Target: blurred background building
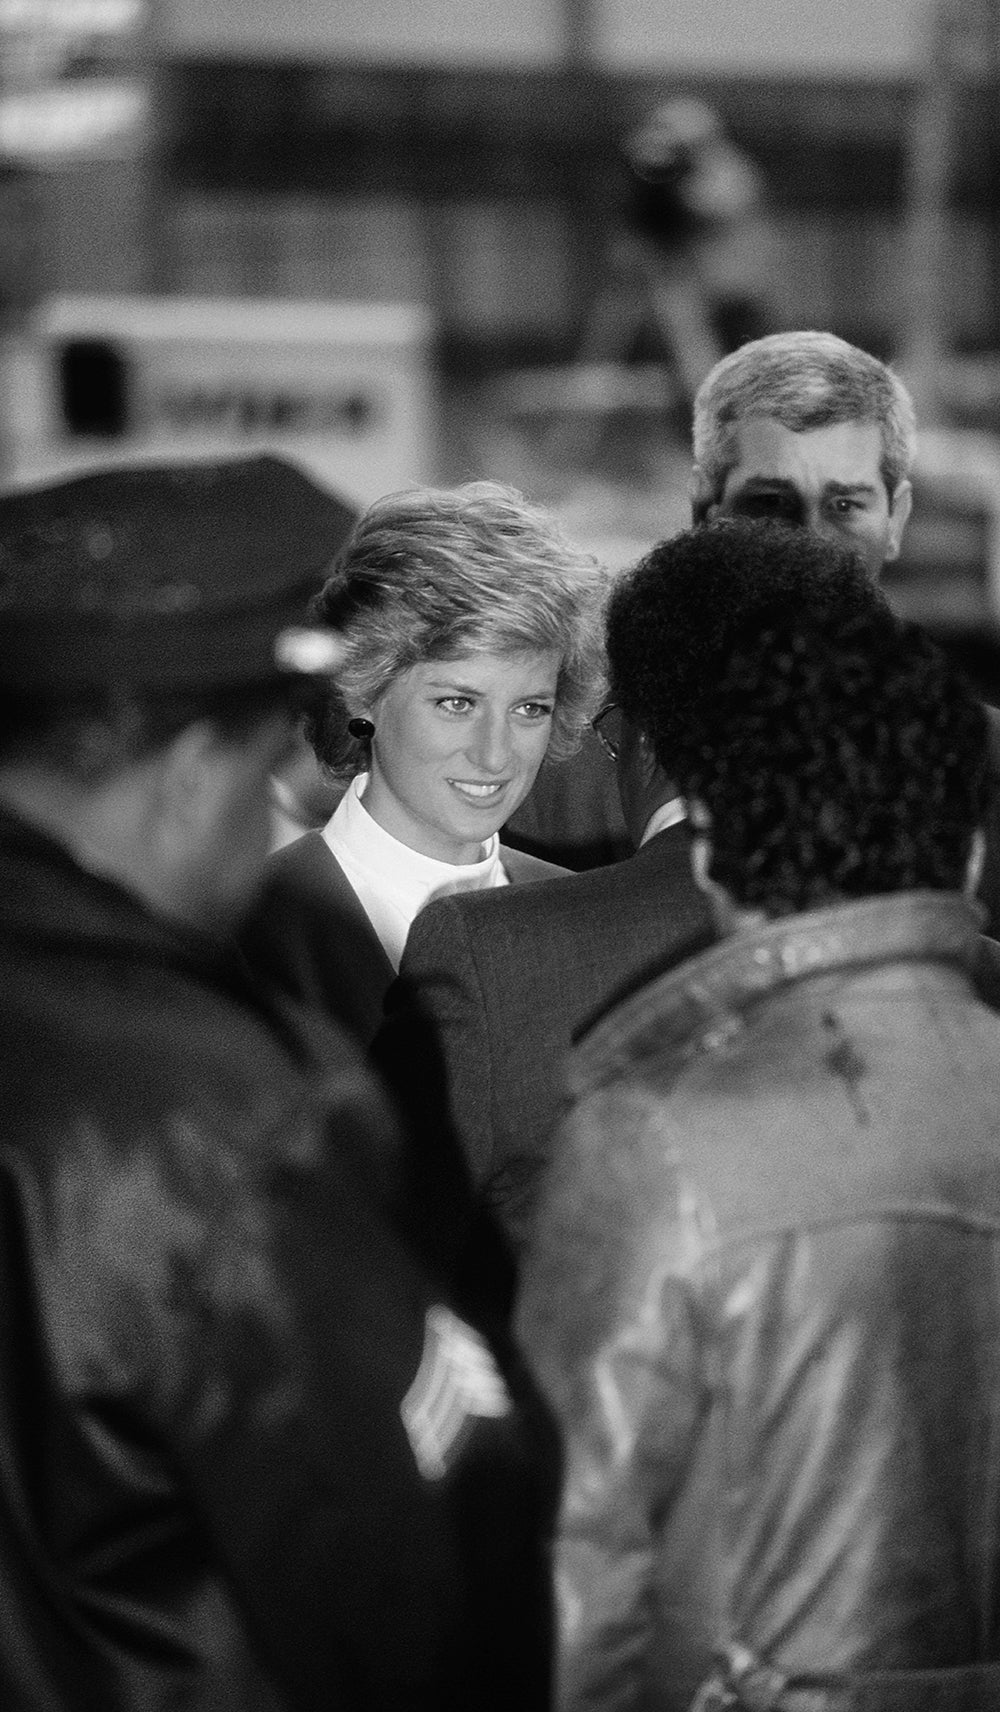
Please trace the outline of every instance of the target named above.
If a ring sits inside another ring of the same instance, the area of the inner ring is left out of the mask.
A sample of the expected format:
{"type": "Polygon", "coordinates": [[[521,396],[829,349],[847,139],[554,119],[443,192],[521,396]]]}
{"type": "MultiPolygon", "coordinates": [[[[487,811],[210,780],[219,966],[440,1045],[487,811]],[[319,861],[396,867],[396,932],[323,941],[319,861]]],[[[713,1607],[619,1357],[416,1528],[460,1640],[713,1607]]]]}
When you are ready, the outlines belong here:
{"type": "Polygon", "coordinates": [[[0,454],[4,478],[165,440],[287,439],[359,500],[406,481],[499,475],[560,506],[573,526],[619,562],[687,521],[687,417],[692,380],[711,354],[759,331],[795,326],[827,327],[898,363],[916,392],[925,432],[914,522],[893,584],[896,599],[969,648],[1000,611],[1000,180],[998,0],[619,0],[206,0],[0,0],[0,454]],[[651,235],[639,137],[666,101],[713,120],[715,142],[746,175],[723,215],[685,233],[666,308],[642,270],[651,235]]]}

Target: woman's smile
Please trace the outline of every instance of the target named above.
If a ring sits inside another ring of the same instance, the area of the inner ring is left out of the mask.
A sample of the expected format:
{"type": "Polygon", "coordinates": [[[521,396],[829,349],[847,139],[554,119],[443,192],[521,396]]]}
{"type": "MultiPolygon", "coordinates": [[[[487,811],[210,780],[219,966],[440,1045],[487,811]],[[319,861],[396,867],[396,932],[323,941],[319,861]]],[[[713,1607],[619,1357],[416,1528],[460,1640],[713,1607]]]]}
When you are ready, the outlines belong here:
{"type": "Polygon", "coordinates": [[[375,726],[370,775],[363,796],[364,807],[383,828],[408,846],[438,860],[462,866],[482,859],[483,845],[512,814],[529,792],[548,747],[560,665],[560,653],[554,650],[498,655],[483,653],[418,663],[391,683],[369,714],[375,726]]]}
{"type": "Polygon", "coordinates": [[[497,782],[479,782],[470,780],[450,779],[449,783],[465,797],[475,801],[491,802],[499,793],[505,789],[509,781],[505,780],[497,782]]]}

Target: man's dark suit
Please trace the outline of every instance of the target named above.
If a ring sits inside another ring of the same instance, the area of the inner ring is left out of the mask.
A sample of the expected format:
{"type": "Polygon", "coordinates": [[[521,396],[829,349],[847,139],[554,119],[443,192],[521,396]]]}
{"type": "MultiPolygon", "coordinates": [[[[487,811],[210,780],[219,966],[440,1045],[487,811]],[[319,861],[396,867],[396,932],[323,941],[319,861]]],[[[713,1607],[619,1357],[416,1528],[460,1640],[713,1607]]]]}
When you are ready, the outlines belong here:
{"type": "MultiPolygon", "coordinates": [[[[291,996],[330,1017],[366,1046],[372,1039],[383,1017],[383,999],[395,972],[353,888],[320,832],[311,831],[281,848],[269,858],[263,891],[240,936],[241,947],[252,968],[291,996]]],[[[513,888],[527,881],[548,880],[562,871],[551,864],[503,846],[502,860],[513,888]]]]}
{"type": "Polygon", "coordinates": [[[374,1058],[417,1127],[427,1136],[450,1117],[477,1187],[497,1213],[516,1249],[524,1242],[536,1183],[562,1098],[561,1061],[573,1040],[613,1005],[661,971],[702,949],[715,937],[707,904],[690,876],[688,838],[683,826],[666,829],[623,862],[539,884],[448,898],[431,903],[413,924],[400,972],[386,999],[386,1019],[373,1047],[374,1058]]]}

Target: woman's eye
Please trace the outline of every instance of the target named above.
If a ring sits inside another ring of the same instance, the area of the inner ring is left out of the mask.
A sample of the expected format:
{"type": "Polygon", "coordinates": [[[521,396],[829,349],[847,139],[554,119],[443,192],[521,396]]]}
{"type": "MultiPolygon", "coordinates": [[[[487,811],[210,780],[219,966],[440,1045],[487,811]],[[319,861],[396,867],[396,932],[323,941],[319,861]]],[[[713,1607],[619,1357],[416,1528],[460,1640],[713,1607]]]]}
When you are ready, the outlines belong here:
{"type": "Polygon", "coordinates": [[[537,702],[527,702],[518,705],[516,711],[523,716],[531,720],[536,721],[551,717],[553,710],[552,704],[537,702]]]}
{"type": "Polygon", "coordinates": [[[473,705],[468,697],[460,696],[438,698],[436,705],[446,712],[459,714],[467,711],[473,705]]]}

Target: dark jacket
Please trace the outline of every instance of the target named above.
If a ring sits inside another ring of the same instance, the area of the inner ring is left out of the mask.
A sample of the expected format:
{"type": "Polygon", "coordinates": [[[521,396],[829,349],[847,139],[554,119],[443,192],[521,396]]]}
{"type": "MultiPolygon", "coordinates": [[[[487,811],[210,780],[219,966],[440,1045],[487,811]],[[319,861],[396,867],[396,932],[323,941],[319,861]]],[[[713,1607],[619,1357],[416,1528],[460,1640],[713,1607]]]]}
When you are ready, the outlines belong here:
{"type": "MultiPolygon", "coordinates": [[[[251,967],[285,993],[329,1017],[367,1046],[381,1022],[384,996],[396,974],[363,907],[337,859],[319,831],[312,831],[284,846],[269,859],[264,889],[240,936],[240,945],[251,967]]],[[[512,885],[551,877],[561,871],[538,858],[505,847],[501,856],[512,885]]]]}
{"type": "Polygon", "coordinates": [[[786,919],[724,942],[626,1002],[581,1044],[574,1062],[575,1107],[561,1134],[527,1266],[518,1324],[565,1434],[567,1463],[559,1566],[565,1601],[564,1703],[570,1707],[687,1712],[718,1647],[734,1643],[791,1681],[794,1692],[758,1703],[780,1708],[986,1712],[1000,1701],[1000,1019],[975,999],[966,971],[977,950],[977,921],[958,895],[913,892],[786,919]]]}
{"type": "Polygon", "coordinates": [[[214,949],[169,926],[116,886],[81,870],[61,847],[6,816],[0,839],[0,1705],[12,1712],[274,1712],[275,1708],[341,1712],[547,1704],[547,1591],[541,1547],[550,1474],[546,1430],[513,1367],[504,1381],[485,1341],[461,1323],[391,1227],[377,1191],[398,1142],[381,1097],[352,1046],[250,990],[214,949]]]}
{"type": "Polygon", "coordinates": [[[397,980],[386,998],[386,1021],[372,1053],[413,1122],[439,1128],[451,1121],[476,1185],[498,1215],[515,1247],[522,1247],[530,1222],[534,1194],[563,1098],[563,1061],[575,1035],[656,974],[701,949],[714,937],[709,911],[691,876],[687,831],[680,825],[659,834],[624,862],[539,885],[457,896],[433,902],[414,921],[397,980]]]}

